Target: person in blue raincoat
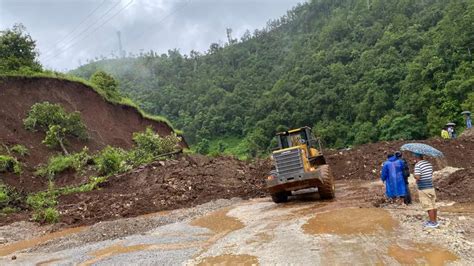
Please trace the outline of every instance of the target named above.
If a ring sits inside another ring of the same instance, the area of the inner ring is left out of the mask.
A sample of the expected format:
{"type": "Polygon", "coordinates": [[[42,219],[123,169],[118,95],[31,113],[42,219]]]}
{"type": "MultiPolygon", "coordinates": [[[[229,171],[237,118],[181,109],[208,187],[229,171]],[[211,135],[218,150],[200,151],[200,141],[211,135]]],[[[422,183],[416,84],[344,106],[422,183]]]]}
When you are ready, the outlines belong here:
{"type": "Polygon", "coordinates": [[[390,198],[395,200],[397,203],[402,204],[407,193],[405,181],[403,174],[403,164],[394,154],[390,154],[386,157],[388,158],[384,163],[382,169],[381,176],[381,180],[385,183],[386,191],[386,196],[390,198]]]}

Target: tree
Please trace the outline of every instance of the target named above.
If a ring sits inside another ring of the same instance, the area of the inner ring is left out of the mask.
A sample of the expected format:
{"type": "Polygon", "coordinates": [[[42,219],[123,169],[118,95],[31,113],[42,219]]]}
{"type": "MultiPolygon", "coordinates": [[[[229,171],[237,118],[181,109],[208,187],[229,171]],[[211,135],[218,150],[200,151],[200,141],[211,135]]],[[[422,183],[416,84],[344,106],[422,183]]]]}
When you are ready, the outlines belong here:
{"type": "Polygon", "coordinates": [[[153,156],[153,157],[157,157],[157,156],[175,151],[179,144],[182,139],[174,134],[174,133],[163,137],[159,136],[151,127],[147,127],[144,132],[137,132],[133,133],[133,140],[136,144],[136,148],[145,152],[153,156]]]}
{"type": "Polygon", "coordinates": [[[37,103],[32,106],[27,116],[24,120],[24,125],[27,130],[35,131],[38,130],[46,133],[46,136],[43,142],[48,147],[53,148],[60,147],[64,154],[69,154],[66,148],[67,144],[67,137],[75,137],[84,140],[88,138],[86,126],[82,122],[79,112],[67,113],[62,106],[58,104],[52,104],[48,102],[44,102],[42,103],[37,103]]]}
{"type": "Polygon", "coordinates": [[[118,90],[118,82],[110,75],[103,71],[98,71],[96,72],[91,76],[90,81],[94,84],[101,90],[105,92],[106,98],[111,100],[115,100],[117,101],[121,99],[121,96],[118,90]]]}
{"type": "Polygon", "coordinates": [[[6,73],[19,71],[19,70],[41,71],[41,66],[37,59],[38,53],[35,49],[36,47],[36,43],[26,31],[26,28],[21,24],[15,24],[11,29],[7,29],[3,31],[0,31],[0,73],[6,73]]]}
{"type": "Polygon", "coordinates": [[[208,140],[204,138],[196,145],[196,152],[200,153],[201,154],[205,154],[209,153],[210,145],[209,140],[208,140]]]}
{"type": "MultiPolygon", "coordinates": [[[[121,89],[152,113],[165,116],[183,128],[189,145],[197,145],[203,137],[213,143],[225,136],[240,140],[242,147],[250,147],[252,155],[267,151],[274,132],[280,125],[289,128],[315,125],[314,131],[320,134],[327,146],[338,148],[386,139],[407,138],[425,138],[439,134],[440,126],[450,121],[459,123],[463,120],[459,113],[464,110],[473,111],[474,70],[473,57],[474,29],[471,25],[474,14],[474,1],[443,0],[405,1],[356,0],[348,1],[315,0],[296,6],[282,18],[273,20],[262,30],[256,30],[252,37],[248,32],[234,45],[211,44],[207,52],[202,54],[193,52],[188,56],[173,52],[159,56],[104,60],[83,66],[73,72],[87,78],[98,69],[107,71],[120,81],[121,89]]],[[[234,40],[229,29],[228,42],[234,40]]]]}

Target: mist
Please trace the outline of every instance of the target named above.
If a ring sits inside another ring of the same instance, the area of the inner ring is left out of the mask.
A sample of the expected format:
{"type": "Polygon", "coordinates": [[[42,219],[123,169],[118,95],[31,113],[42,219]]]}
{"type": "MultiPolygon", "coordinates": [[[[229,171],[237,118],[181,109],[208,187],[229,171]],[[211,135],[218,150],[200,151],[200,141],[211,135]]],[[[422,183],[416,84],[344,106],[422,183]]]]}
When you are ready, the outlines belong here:
{"type": "Polygon", "coordinates": [[[246,30],[253,31],[264,27],[267,21],[281,16],[303,0],[160,0],[98,0],[94,1],[62,0],[0,0],[0,29],[8,28],[17,22],[25,25],[29,34],[36,40],[41,62],[46,68],[61,71],[67,71],[85,63],[89,60],[126,54],[152,50],[158,53],[165,53],[171,49],[177,49],[182,53],[188,53],[192,50],[202,52],[207,51],[211,43],[223,43],[227,40],[226,29],[232,28],[232,38],[240,38],[246,30]],[[120,44],[118,32],[120,32],[120,44]]]}

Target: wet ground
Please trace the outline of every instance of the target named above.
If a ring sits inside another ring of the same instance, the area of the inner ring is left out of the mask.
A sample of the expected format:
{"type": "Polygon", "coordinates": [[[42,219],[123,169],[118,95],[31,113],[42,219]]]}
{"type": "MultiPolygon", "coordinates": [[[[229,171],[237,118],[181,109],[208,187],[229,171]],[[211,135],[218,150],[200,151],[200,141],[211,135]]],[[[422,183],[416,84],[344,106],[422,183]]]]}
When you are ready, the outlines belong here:
{"type": "Polygon", "coordinates": [[[440,202],[441,229],[424,230],[421,225],[426,216],[417,204],[404,208],[384,204],[381,208],[374,207],[372,197],[382,189],[380,183],[363,181],[339,181],[337,185],[337,201],[319,201],[317,194],[295,197],[289,203],[276,205],[269,198],[221,201],[200,207],[150,215],[112,223],[72,229],[0,246],[0,265],[111,265],[147,264],[174,265],[270,265],[280,264],[313,265],[317,264],[330,265],[388,265],[409,264],[442,265],[449,264],[472,265],[474,261],[473,253],[474,211],[472,203],[455,204],[451,202],[440,202]],[[121,222],[129,227],[133,224],[148,223],[151,225],[128,235],[112,236],[109,231],[102,233],[100,228],[124,228],[121,222]]]}

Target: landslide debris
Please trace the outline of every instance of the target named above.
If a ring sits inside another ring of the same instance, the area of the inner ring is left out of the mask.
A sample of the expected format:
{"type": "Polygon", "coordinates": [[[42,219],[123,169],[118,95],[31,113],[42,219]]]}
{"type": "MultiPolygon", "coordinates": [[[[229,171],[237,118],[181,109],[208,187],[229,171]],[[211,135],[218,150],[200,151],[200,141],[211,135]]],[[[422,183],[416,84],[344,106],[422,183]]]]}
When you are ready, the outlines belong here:
{"type": "MultiPolygon", "coordinates": [[[[326,153],[326,158],[333,172],[336,179],[377,180],[380,176],[381,168],[383,163],[386,159],[386,155],[390,152],[397,151],[404,143],[415,142],[425,143],[434,147],[442,151],[445,156],[445,160],[434,160],[429,157],[425,158],[432,162],[436,170],[440,170],[446,166],[450,166],[458,168],[470,168],[474,167],[473,163],[474,153],[474,138],[460,138],[453,140],[431,139],[418,141],[400,141],[382,142],[367,144],[355,147],[351,149],[339,150],[328,150],[326,153]]],[[[409,161],[410,165],[410,170],[412,171],[414,163],[409,161]]]]}
{"type": "MultiPolygon", "coordinates": [[[[440,200],[448,200],[460,202],[474,202],[474,183],[471,181],[474,176],[474,139],[467,134],[460,138],[452,140],[433,139],[418,141],[399,141],[372,143],[359,146],[352,149],[338,150],[330,150],[326,151],[327,160],[333,171],[336,180],[378,180],[380,177],[381,168],[387,153],[397,151],[401,145],[411,142],[419,142],[428,144],[442,151],[446,157],[443,160],[426,157],[434,166],[436,172],[448,166],[462,169],[439,179],[435,180],[434,184],[440,200]]],[[[381,191],[373,200],[375,206],[379,206],[387,201],[381,191]]],[[[414,163],[408,160],[411,172],[413,171],[414,163]]],[[[412,190],[412,196],[416,197],[416,192],[414,196],[412,190]]]]}
{"type": "MultiPolygon", "coordinates": [[[[46,147],[41,141],[45,138],[44,133],[28,131],[25,127],[23,121],[34,104],[45,102],[58,104],[68,112],[78,111],[87,129],[88,141],[72,139],[68,148],[70,152],[78,152],[87,146],[91,154],[102,149],[109,145],[125,149],[129,149],[133,146],[132,133],[144,131],[150,125],[160,136],[166,136],[172,133],[173,129],[165,122],[161,122],[145,118],[136,108],[130,106],[111,103],[107,101],[92,88],[79,82],[50,78],[14,77],[2,77],[0,81],[0,132],[0,154],[5,154],[4,147],[12,147],[22,144],[29,153],[18,158],[22,166],[22,174],[6,173],[1,175],[0,181],[24,193],[38,192],[47,188],[48,180],[34,175],[37,165],[47,163],[48,158],[58,153],[46,147]]],[[[68,183],[59,176],[55,181],[59,183],[68,183]]],[[[64,175],[65,180],[71,175],[64,175]]],[[[186,146],[185,141],[181,145],[186,146]]]]}
{"type": "Polygon", "coordinates": [[[101,221],[134,216],[155,212],[193,206],[217,199],[227,199],[235,197],[248,198],[265,196],[264,184],[265,178],[270,168],[268,161],[258,161],[252,164],[229,157],[221,157],[213,158],[197,155],[183,155],[175,159],[166,161],[158,161],[123,174],[110,177],[107,182],[101,184],[100,189],[84,193],[71,194],[59,197],[59,203],[57,207],[61,214],[61,222],[67,225],[78,225],[91,224],[101,221]]]}
{"type": "Polygon", "coordinates": [[[474,202],[474,184],[473,180],[474,176],[474,167],[470,167],[472,168],[458,170],[449,176],[438,181],[436,185],[437,197],[442,200],[452,200],[463,203],[466,202],[474,202]]]}

